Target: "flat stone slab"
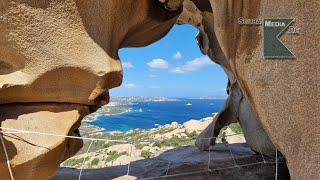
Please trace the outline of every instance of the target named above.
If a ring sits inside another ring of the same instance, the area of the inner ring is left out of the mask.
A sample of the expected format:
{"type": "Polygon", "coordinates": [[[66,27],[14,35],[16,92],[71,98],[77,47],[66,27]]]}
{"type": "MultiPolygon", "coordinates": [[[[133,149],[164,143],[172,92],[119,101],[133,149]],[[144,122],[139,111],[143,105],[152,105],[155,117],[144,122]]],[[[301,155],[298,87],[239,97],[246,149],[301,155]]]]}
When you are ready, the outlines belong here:
{"type": "MultiPolygon", "coordinates": [[[[195,147],[181,147],[164,152],[160,156],[153,158],[135,161],[130,163],[129,172],[128,169],[128,165],[117,166],[97,169],[83,169],[81,176],[81,180],[93,180],[112,179],[116,178],[121,179],[126,179],[125,177],[140,179],[207,179],[233,179],[238,180],[257,179],[275,179],[276,169],[276,161],[275,157],[271,157],[263,156],[252,151],[245,143],[241,144],[217,144],[208,151],[200,151],[195,147]]],[[[80,170],[71,168],[60,168],[60,169],[53,178],[53,180],[70,180],[79,179],[80,170]]],[[[278,179],[289,179],[289,173],[282,157],[278,157],[278,179]]]]}

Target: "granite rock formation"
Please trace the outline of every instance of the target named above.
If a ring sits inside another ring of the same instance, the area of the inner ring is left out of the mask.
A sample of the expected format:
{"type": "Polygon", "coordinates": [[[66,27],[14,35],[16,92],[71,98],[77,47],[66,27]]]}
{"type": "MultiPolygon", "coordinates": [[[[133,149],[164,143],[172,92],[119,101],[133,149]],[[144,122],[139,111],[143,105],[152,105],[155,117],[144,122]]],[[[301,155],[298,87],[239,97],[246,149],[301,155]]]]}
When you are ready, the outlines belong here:
{"type": "MultiPolygon", "coordinates": [[[[76,128],[83,115],[108,102],[108,89],[120,85],[122,77],[121,63],[117,54],[119,48],[145,46],[163,37],[170,29],[181,13],[178,23],[192,24],[200,30],[197,40],[202,52],[206,54],[224,69],[229,79],[228,88],[229,96],[224,108],[217,117],[215,122],[203,132],[202,137],[214,137],[224,125],[238,120],[244,130],[247,141],[253,150],[273,155],[273,145],[286,157],[292,179],[320,179],[319,168],[320,164],[319,85],[319,35],[320,25],[317,20],[317,16],[320,12],[320,3],[316,0],[304,2],[297,0],[285,0],[281,1],[269,0],[229,0],[225,1],[211,0],[94,0],[1,0],[0,5],[0,80],[1,128],[11,128],[66,135],[77,134],[76,128]],[[284,35],[281,39],[296,56],[295,60],[264,60],[262,53],[262,26],[242,26],[237,23],[240,17],[251,18],[288,17],[293,16],[301,30],[299,35],[284,35]]],[[[11,166],[16,179],[49,178],[58,167],[59,162],[73,154],[81,145],[81,141],[71,140],[62,137],[58,138],[30,137],[35,135],[21,134],[15,135],[1,134],[8,150],[11,166]]],[[[0,173],[4,179],[9,178],[3,149],[1,146],[0,173]]],[[[199,147],[206,150],[211,143],[198,141],[199,147]]]]}
{"type": "MultiPolygon", "coordinates": [[[[71,156],[73,156],[82,146],[82,140],[34,133],[25,133],[20,132],[12,134],[2,134],[13,172],[13,177],[16,179],[35,179],[35,177],[39,177],[41,179],[46,179],[56,171],[60,163],[71,156]]],[[[12,132],[16,129],[32,132],[37,132],[61,135],[79,136],[78,128],[83,117],[83,115],[89,113],[88,107],[82,105],[74,104],[44,103],[29,104],[18,104],[0,105],[0,114],[1,128],[9,128],[1,130],[12,132]]],[[[1,179],[10,179],[9,170],[6,163],[6,158],[1,144],[0,153],[1,153],[0,166],[0,175],[1,179]]]]}
{"type": "MultiPolygon", "coordinates": [[[[255,153],[245,144],[237,143],[231,145],[219,144],[214,147],[216,151],[201,151],[195,147],[182,147],[166,151],[159,156],[152,158],[135,161],[131,163],[129,173],[128,175],[128,165],[119,165],[111,167],[96,169],[85,169],[82,173],[82,179],[92,179],[96,180],[111,179],[120,179],[124,180],[131,179],[154,179],[158,180],[162,179],[185,180],[194,179],[192,180],[215,179],[240,180],[246,180],[250,179],[255,180],[270,180],[275,179],[275,175],[274,171],[275,167],[275,163],[265,163],[242,167],[239,165],[255,162],[261,162],[261,155],[255,153]],[[236,168],[231,168],[234,164],[234,158],[240,167],[236,168]],[[210,163],[208,168],[208,159],[210,153],[211,158],[210,163]],[[230,148],[234,154],[233,153],[233,158],[230,153],[230,148]],[[221,168],[221,170],[214,171],[217,168],[221,168]]],[[[55,180],[72,180],[78,178],[80,170],[71,168],[61,168],[52,179],[55,180]]],[[[279,159],[278,176],[278,180],[285,180],[289,179],[289,173],[283,159],[279,159]]],[[[274,162],[274,158],[269,157],[267,161],[274,162]]]]}
{"type": "MultiPolygon", "coordinates": [[[[319,88],[320,77],[318,73],[320,69],[319,58],[320,38],[318,34],[320,25],[317,21],[317,16],[320,12],[320,1],[310,1],[302,3],[301,1],[278,1],[270,0],[264,1],[254,0],[244,1],[192,0],[194,1],[184,0],[184,10],[178,22],[183,23],[190,23],[198,27],[200,33],[197,39],[203,53],[206,54],[224,69],[229,78],[228,89],[229,97],[224,110],[220,112],[214,125],[210,126],[202,135],[206,137],[214,137],[223,124],[238,119],[246,132],[247,143],[255,150],[262,148],[262,152],[270,153],[270,148],[273,144],[286,158],[292,179],[319,179],[320,158],[320,143],[319,88]],[[295,18],[294,25],[301,29],[300,34],[294,35],[286,33],[281,37],[281,41],[294,53],[296,59],[264,59],[262,54],[263,44],[263,27],[255,25],[239,25],[238,21],[239,17],[256,19],[271,18],[285,18],[289,16],[295,18]],[[246,128],[248,123],[250,127],[246,128]]],[[[198,141],[198,145],[204,149],[208,147],[204,142],[198,141]]]]}
{"type": "MultiPolygon", "coordinates": [[[[75,153],[82,147],[82,141],[62,137],[66,135],[78,135],[77,128],[83,115],[87,114],[109,101],[108,89],[121,85],[122,77],[122,69],[118,54],[118,49],[125,47],[145,46],[163,37],[174,24],[181,10],[169,11],[165,9],[164,4],[158,1],[140,0],[100,0],[96,1],[86,0],[1,0],[0,5],[0,118],[2,131],[14,131],[6,128],[63,135],[62,136],[52,136],[28,133],[2,134],[12,170],[15,179],[49,179],[58,168],[61,162],[75,153]]],[[[0,145],[0,179],[10,179],[4,148],[0,145]]]]}
{"type": "Polygon", "coordinates": [[[157,2],[139,1],[121,1],[95,2],[80,0],[51,1],[47,0],[38,1],[34,0],[23,1],[5,0],[0,6],[1,17],[0,21],[1,51],[0,88],[1,86],[0,100],[1,104],[8,103],[37,102],[59,102],[76,103],[88,105],[99,105],[108,103],[108,89],[119,86],[122,80],[122,74],[121,63],[118,56],[118,49],[123,47],[142,46],[147,45],[163,37],[174,23],[178,13],[166,11],[161,3],[157,2]]]}
{"type": "Polygon", "coordinates": [[[184,9],[178,20],[178,24],[190,24],[199,29],[199,33],[197,37],[197,41],[202,52],[203,53],[208,55],[213,61],[221,66],[227,74],[229,82],[228,81],[227,90],[229,95],[223,108],[219,113],[215,120],[199,137],[196,144],[201,150],[206,150],[215,143],[215,139],[208,140],[205,138],[217,137],[221,129],[230,123],[239,122],[244,132],[247,142],[254,151],[261,153],[271,155],[275,153],[275,148],[269,139],[268,136],[263,129],[255,113],[243,94],[242,90],[240,89],[234,74],[227,61],[226,57],[219,46],[216,42],[217,38],[214,29],[214,14],[209,1],[202,1],[201,3],[198,1],[184,0],[183,5],[184,9]]]}

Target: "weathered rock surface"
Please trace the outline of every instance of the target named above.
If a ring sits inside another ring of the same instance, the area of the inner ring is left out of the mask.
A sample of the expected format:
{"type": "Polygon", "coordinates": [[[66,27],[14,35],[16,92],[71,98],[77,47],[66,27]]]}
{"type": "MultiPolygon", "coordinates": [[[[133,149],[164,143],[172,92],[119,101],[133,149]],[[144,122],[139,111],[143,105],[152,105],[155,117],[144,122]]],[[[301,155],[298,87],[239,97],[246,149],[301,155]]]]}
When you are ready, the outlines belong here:
{"type": "MultiPolygon", "coordinates": [[[[16,104],[6,105],[0,105],[0,113],[1,131],[13,132],[16,130],[20,130],[61,135],[59,136],[46,135],[34,133],[21,132],[10,134],[6,133],[2,134],[13,172],[14,179],[33,179],[37,177],[41,179],[46,179],[58,169],[60,163],[69,157],[74,155],[82,146],[82,141],[78,139],[72,139],[63,137],[63,135],[70,135],[78,137],[79,133],[77,129],[84,114],[88,113],[88,108],[85,106],[73,104],[43,103],[33,103],[35,104],[21,105],[16,104]]],[[[2,144],[0,147],[0,175],[1,179],[10,179],[9,172],[7,165],[7,161],[2,144]]]]}
{"type": "Polygon", "coordinates": [[[247,101],[238,85],[237,80],[228,63],[226,57],[216,41],[217,41],[214,26],[215,19],[214,18],[214,14],[209,1],[197,1],[185,0],[183,3],[184,9],[178,20],[178,24],[190,24],[199,29],[199,33],[197,39],[200,48],[203,53],[208,55],[212,60],[223,68],[227,75],[229,80],[228,85],[228,92],[229,96],[223,108],[211,124],[199,137],[196,143],[199,149],[206,150],[216,142],[213,138],[212,141],[204,138],[217,137],[221,129],[230,123],[239,122],[243,130],[248,143],[253,150],[271,155],[275,153],[275,149],[261,125],[250,105],[247,101]]]}
{"type": "MultiPolygon", "coordinates": [[[[215,126],[219,125],[233,116],[241,121],[247,119],[250,126],[249,131],[263,128],[259,133],[253,134],[251,138],[246,135],[247,141],[252,148],[265,146],[268,151],[270,144],[267,140],[268,136],[272,142],[286,157],[292,179],[319,179],[320,158],[320,142],[319,89],[320,78],[319,73],[319,34],[320,25],[317,21],[317,17],[320,12],[320,5],[319,1],[302,2],[297,0],[293,1],[288,0],[282,1],[269,0],[265,1],[254,0],[244,1],[221,1],[215,0],[193,1],[197,6],[192,5],[190,1],[186,0],[192,7],[186,15],[182,16],[182,23],[195,23],[201,31],[198,40],[202,51],[223,67],[229,79],[229,99],[233,105],[229,105],[220,113],[221,121],[216,121],[215,126]],[[295,18],[295,25],[304,30],[298,35],[290,35],[286,33],[281,37],[281,41],[293,52],[296,58],[288,60],[279,59],[265,60],[262,53],[263,45],[263,34],[261,26],[239,26],[238,21],[239,17],[260,19],[274,17],[284,18],[289,16],[295,18]],[[232,97],[234,86],[239,86],[238,90],[240,101],[232,97]],[[211,4],[211,10],[195,8],[207,3],[211,4]],[[256,128],[252,127],[252,121],[256,123],[256,128]]],[[[211,131],[220,130],[212,126],[205,136],[213,137],[216,133],[211,131]]]]}
{"type": "MultiPolygon", "coordinates": [[[[139,179],[145,178],[160,179],[233,179],[245,180],[250,179],[274,179],[275,171],[275,159],[271,158],[265,160],[270,163],[260,164],[258,163],[263,161],[261,155],[255,154],[246,144],[234,144],[230,145],[222,144],[217,144],[210,153],[210,159],[209,167],[213,171],[208,171],[209,152],[200,151],[195,147],[182,147],[168,151],[155,158],[148,159],[131,162],[128,175],[132,178],[139,179]],[[259,164],[245,166],[241,167],[241,165],[248,164],[257,163],[259,164]],[[229,154],[231,149],[233,155],[229,154]],[[235,167],[235,162],[237,163],[238,167],[235,167]]],[[[122,179],[127,177],[128,166],[115,166],[111,167],[98,169],[86,169],[82,171],[81,179],[93,179],[97,180],[102,179],[112,179],[117,178],[122,179]]],[[[68,180],[79,178],[79,169],[61,168],[53,178],[53,180],[68,180]]],[[[283,179],[285,180],[289,178],[288,170],[281,159],[279,159],[278,179],[283,179]]]]}
{"type": "MultiPolygon", "coordinates": [[[[108,89],[119,86],[122,80],[122,72],[121,63],[118,56],[118,50],[123,47],[142,46],[148,45],[164,36],[175,22],[181,9],[174,11],[169,11],[165,9],[163,4],[157,1],[141,0],[119,0],[101,1],[73,0],[52,1],[48,0],[2,0],[0,4],[0,81],[1,127],[16,128],[23,130],[28,130],[65,135],[73,131],[73,126],[81,118],[78,108],[65,110],[69,103],[80,104],[77,106],[93,110],[109,101],[108,89]],[[60,103],[62,104],[42,105],[37,103],[60,103]]],[[[62,161],[75,153],[81,146],[81,140],[73,145],[68,139],[61,137],[49,138],[42,135],[17,134],[21,139],[5,136],[6,145],[8,146],[11,165],[13,169],[15,179],[33,179],[37,178],[48,179],[59,166],[62,161]]],[[[5,157],[2,151],[0,174],[2,178],[7,179],[8,170],[5,163],[5,157]]]]}
{"type": "Polygon", "coordinates": [[[213,120],[213,119],[216,114],[213,114],[213,118],[210,117],[199,120],[201,121],[197,120],[190,120],[184,123],[183,122],[183,127],[186,131],[187,133],[191,133],[195,131],[195,132],[199,133],[205,129],[213,120]]]}
{"type": "Polygon", "coordinates": [[[246,140],[242,134],[237,134],[234,132],[229,128],[227,128],[223,133],[225,139],[228,144],[242,143],[246,143],[246,140]]]}
{"type": "MultiPolygon", "coordinates": [[[[99,106],[108,102],[108,89],[120,85],[122,76],[121,65],[117,54],[118,48],[148,45],[164,36],[175,22],[183,2],[184,8],[179,23],[193,24],[201,31],[197,38],[201,51],[223,67],[229,79],[228,87],[229,97],[225,106],[211,126],[204,132],[202,137],[214,137],[224,125],[239,120],[244,130],[247,141],[252,149],[268,154],[272,154],[273,145],[280,150],[287,160],[292,179],[320,179],[320,167],[319,81],[319,35],[320,25],[317,20],[320,13],[320,1],[286,0],[282,1],[236,0],[223,1],[213,0],[171,0],[167,1],[131,0],[114,0],[93,2],[86,0],[41,1],[35,0],[5,0],[0,3],[0,98],[2,122],[0,127],[19,128],[30,128],[34,131],[43,131],[66,134],[73,131],[73,126],[81,116],[78,108],[61,108],[69,103],[99,106]],[[296,36],[285,34],[281,39],[296,56],[296,60],[264,60],[262,53],[262,28],[258,26],[240,26],[237,21],[239,17],[254,18],[283,17],[293,16],[301,29],[300,35],[296,36]],[[54,105],[57,111],[52,112],[52,107],[34,107],[33,102],[59,102],[64,104],[54,105]],[[64,119],[63,124],[58,126],[58,119],[64,119]],[[21,112],[16,112],[22,105],[21,112]]],[[[13,168],[17,178],[29,179],[49,177],[56,168],[59,161],[73,153],[65,153],[68,148],[66,139],[56,138],[49,140],[38,139],[46,149],[41,151],[29,142],[36,144],[28,134],[22,134],[27,141],[23,143],[15,138],[4,136],[13,168]],[[31,151],[35,155],[28,155],[31,151]],[[62,158],[51,158],[57,156],[62,158]]],[[[7,175],[3,152],[0,174],[7,175]]],[[[212,142],[207,144],[200,142],[203,148],[207,150],[212,142]]]]}
{"type": "Polygon", "coordinates": [[[137,2],[132,0],[108,1],[101,3],[93,3],[83,0],[66,0],[57,2],[46,0],[39,2],[35,0],[28,0],[23,2],[11,0],[6,0],[1,4],[0,25],[1,48],[0,57],[0,89],[0,103],[35,102],[64,102],[97,105],[108,103],[108,89],[120,85],[122,80],[122,72],[121,63],[118,57],[118,49],[123,47],[147,45],[163,36],[175,22],[177,13],[166,11],[158,1],[152,2],[144,0],[137,2]]]}

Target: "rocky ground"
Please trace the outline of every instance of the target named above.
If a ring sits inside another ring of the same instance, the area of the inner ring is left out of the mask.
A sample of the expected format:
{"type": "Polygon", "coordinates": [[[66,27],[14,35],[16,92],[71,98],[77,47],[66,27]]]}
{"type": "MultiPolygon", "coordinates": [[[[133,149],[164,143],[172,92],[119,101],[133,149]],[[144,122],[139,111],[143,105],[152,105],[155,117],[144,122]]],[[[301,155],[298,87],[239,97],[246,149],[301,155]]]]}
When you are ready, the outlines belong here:
{"type": "MultiPolygon", "coordinates": [[[[88,148],[91,143],[90,139],[84,141],[84,146],[78,154],[62,163],[61,166],[65,167],[80,168],[83,166],[85,168],[100,168],[114,166],[125,165],[130,162],[145,159],[154,158],[167,151],[182,146],[193,146],[198,135],[203,130],[214,120],[211,116],[200,120],[192,120],[188,121],[183,124],[179,124],[175,122],[162,126],[148,130],[134,130],[126,132],[109,132],[94,126],[92,126],[86,123],[80,127],[80,132],[83,137],[118,140],[124,142],[117,142],[95,141],[91,145],[89,151],[88,148]]],[[[223,129],[222,133],[228,136],[224,139],[229,143],[242,143],[246,141],[241,133],[241,130],[239,124],[231,124],[231,125],[223,129]],[[238,135],[229,136],[227,135],[238,134],[238,135]]],[[[222,135],[216,141],[221,142],[222,135]]]]}
{"type": "MultiPolygon", "coordinates": [[[[121,180],[146,179],[157,179],[190,180],[188,179],[197,180],[213,179],[232,180],[270,180],[275,179],[275,169],[278,168],[277,179],[280,180],[286,180],[290,179],[289,173],[282,157],[278,157],[278,166],[276,166],[276,159],[273,157],[264,157],[265,163],[261,155],[262,154],[257,154],[251,150],[246,143],[237,143],[233,144],[219,143],[212,147],[212,151],[201,151],[197,148],[193,146],[178,147],[164,152],[159,156],[152,158],[143,159],[131,162],[130,165],[119,165],[110,167],[94,169],[84,169],[81,173],[81,179],[96,180],[117,179],[121,180]]],[[[80,169],[62,167],[52,179],[55,180],[70,180],[79,179],[80,169]]]]}

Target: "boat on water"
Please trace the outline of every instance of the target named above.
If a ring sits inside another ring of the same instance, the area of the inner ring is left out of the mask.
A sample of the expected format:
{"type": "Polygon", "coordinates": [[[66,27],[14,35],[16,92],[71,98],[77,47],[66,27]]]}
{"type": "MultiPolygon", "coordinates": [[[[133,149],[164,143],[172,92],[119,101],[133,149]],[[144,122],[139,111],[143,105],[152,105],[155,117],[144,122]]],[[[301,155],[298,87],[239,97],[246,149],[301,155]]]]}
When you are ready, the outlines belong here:
{"type": "Polygon", "coordinates": [[[191,103],[187,103],[186,106],[191,106],[192,104],[191,103]]]}

